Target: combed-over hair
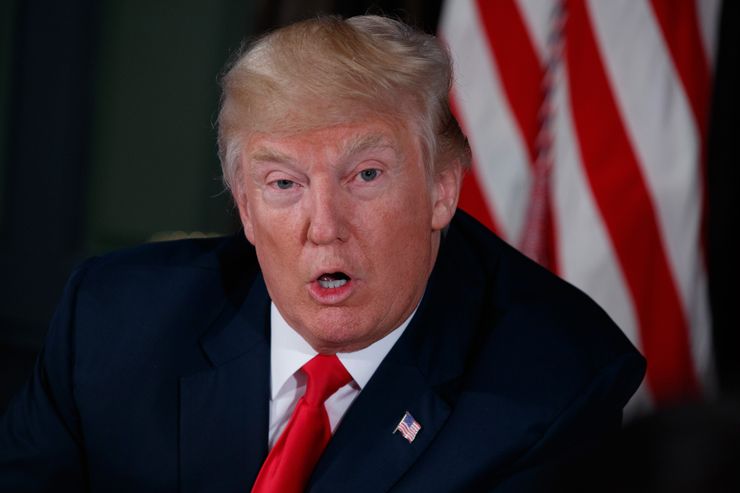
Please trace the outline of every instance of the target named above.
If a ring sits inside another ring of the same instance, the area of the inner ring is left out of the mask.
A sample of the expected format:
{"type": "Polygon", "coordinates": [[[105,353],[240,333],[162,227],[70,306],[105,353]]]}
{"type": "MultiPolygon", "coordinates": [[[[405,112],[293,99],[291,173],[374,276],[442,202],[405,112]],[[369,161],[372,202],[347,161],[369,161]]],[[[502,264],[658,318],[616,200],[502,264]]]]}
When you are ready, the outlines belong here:
{"type": "Polygon", "coordinates": [[[323,126],[358,121],[368,116],[378,116],[400,122],[419,135],[423,157],[431,175],[456,161],[466,169],[470,164],[470,150],[466,139],[450,110],[448,97],[452,82],[452,63],[447,49],[437,38],[391,18],[369,15],[343,19],[332,16],[322,16],[293,24],[264,35],[245,47],[222,78],[223,95],[218,120],[219,153],[226,186],[232,189],[238,178],[241,149],[251,132],[297,132],[323,126]]]}

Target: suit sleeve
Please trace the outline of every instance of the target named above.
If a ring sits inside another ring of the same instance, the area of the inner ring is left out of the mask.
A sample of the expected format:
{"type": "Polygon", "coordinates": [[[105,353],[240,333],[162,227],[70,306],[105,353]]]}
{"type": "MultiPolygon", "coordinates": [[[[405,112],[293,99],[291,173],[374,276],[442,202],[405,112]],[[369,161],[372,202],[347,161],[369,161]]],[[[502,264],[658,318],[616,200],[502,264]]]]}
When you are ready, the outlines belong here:
{"type": "Polygon", "coordinates": [[[88,262],[73,273],[65,289],[62,299],[52,320],[47,338],[29,380],[11,402],[5,413],[0,419],[0,493],[9,493],[59,491],[86,491],[83,437],[74,397],[75,333],[74,327],[77,292],[88,262]]]}
{"type": "Polygon", "coordinates": [[[604,368],[577,396],[557,418],[534,447],[527,452],[490,490],[499,493],[548,492],[573,491],[571,485],[575,474],[586,474],[579,469],[588,460],[593,461],[595,455],[612,441],[621,430],[622,409],[642,380],[645,370],[645,361],[638,353],[631,353],[623,356],[604,368]]]}

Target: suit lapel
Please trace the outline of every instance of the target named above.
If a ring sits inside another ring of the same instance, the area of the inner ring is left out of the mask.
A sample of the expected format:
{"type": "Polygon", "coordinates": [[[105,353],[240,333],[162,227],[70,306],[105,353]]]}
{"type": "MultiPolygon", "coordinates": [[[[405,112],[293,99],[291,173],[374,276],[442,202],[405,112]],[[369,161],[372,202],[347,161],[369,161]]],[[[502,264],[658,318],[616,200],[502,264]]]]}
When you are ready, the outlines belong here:
{"type": "Polygon", "coordinates": [[[473,347],[486,287],[483,273],[468,268],[467,260],[471,254],[455,236],[445,241],[421,305],[407,329],[350,408],[337,429],[314,472],[307,491],[316,492],[332,491],[387,492],[417,460],[442,428],[454,405],[467,356],[473,347]],[[422,427],[411,444],[394,430],[407,410],[422,427]],[[465,275],[466,289],[459,289],[461,273],[465,275]]]}
{"type": "Polygon", "coordinates": [[[269,299],[261,276],[257,275],[241,306],[228,302],[202,340],[202,347],[212,366],[206,370],[180,379],[180,487],[182,492],[216,492],[247,491],[254,480],[267,453],[269,385],[269,342],[267,334],[269,311],[269,299]]]}
{"type": "Polygon", "coordinates": [[[425,378],[412,366],[397,364],[384,364],[362,392],[345,417],[324,453],[312,477],[312,485],[307,491],[372,491],[376,492],[387,491],[412,464],[430,443],[449,415],[449,407],[428,384],[425,378]],[[407,410],[423,426],[411,444],[394,430],[407,410]]]}

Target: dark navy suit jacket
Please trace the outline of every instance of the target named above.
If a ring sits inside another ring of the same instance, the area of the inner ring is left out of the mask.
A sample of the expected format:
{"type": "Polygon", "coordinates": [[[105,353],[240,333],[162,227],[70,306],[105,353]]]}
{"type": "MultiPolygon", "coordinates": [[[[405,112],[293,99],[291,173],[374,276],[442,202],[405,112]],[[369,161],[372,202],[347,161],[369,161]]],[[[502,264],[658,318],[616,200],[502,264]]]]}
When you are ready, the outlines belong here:
{"type": "MultiPolygon", "coordinates": [[[[88,261],[71,277],[31,379],[0,420],[0,491],[248,492],[267,453],[269,381],[269,300],[252,247],[240,235],[229,239],[187,241],[150,245],[88,261]]],[[[438,259],[416,316],[343,418],[314,472],[307,492],[373,492],[546,491],[549,476],[619,429],[622,408],[644,375],[644,360],[600,308],[579,291],[536,266],[463,213],[458,213],[443,241],[438,259]],[[423,427],[412,444],[393,430],[407,410],[423,427]]]]}

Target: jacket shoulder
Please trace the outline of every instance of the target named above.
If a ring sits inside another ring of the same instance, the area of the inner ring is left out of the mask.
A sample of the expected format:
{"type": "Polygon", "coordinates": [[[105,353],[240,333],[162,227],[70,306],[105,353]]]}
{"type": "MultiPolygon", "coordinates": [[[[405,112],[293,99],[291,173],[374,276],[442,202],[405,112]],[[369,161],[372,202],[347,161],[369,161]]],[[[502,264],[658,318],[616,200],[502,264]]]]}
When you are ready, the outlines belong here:
{"type": "Polygon", "coordinates": [[[66,315],[68,322],[62,325],[69,327],[77,343],[78,361],[92,361],[95,365],[102,358],[117,359],[120,347],[131,347],[134,341],[137,348],[157,347],[158,341],[194,342],[209,326],[210,321],[228,305],[239,306],[247,289],[258,271],[254,250],[241,235],[223,238],[193,239],[148,244],[118,251],[90,259],[81,265],[70,278],[58,310],[66,315]]]}
{"type": "Polygon", "coordinates": [[[208,268],[213,268],[217,266],[213,257],[229,243],[237,240],[232,235],[222,237],[216,237],[176,240],[148,243],[111,252],[93,258],[89,267],[97,269],[138,266],[190,266],[208,268]]]}
{"type": "MultiPolygon", "coordinates": [[[[200,275],[228,275],[240,269],[253,269],[257,259],[253,249],[240,232],[230,236],[179,240],[150,243],[123,249],[88,259],[80,265],[72,275],[70,284],[75,284],[84,287],[113,287],[129,279],[141,283],[148,277],[155,278],[166,278],[170,275],[191,271],[191,276],[200,270],[200,275]]],[[[140,284],[140,288],[146,288],[146,284],[140,284]]]]}
{"type": "Polygon", "coordinates": [[[610,368],[620,374],[623,405],[639,384],[644,373],[644,359],[603,309],[585,293],[529,259],[489,231],[472,218],[463,213],[457,216],[454,224],[459,244],[456,255],[463,255],[468,263],[467,270],[480,270],[484,292],[478,350],[481,355],[482,375],[505,371],[508,379],[488,379],[484,385],[498,385],[500,390],[523,393],[533,399],[551,399],[552,410],[561,408],[580,391],[610,368]],[[548,387],[552,392],[536,394],[525,389],[548,387]]]}

